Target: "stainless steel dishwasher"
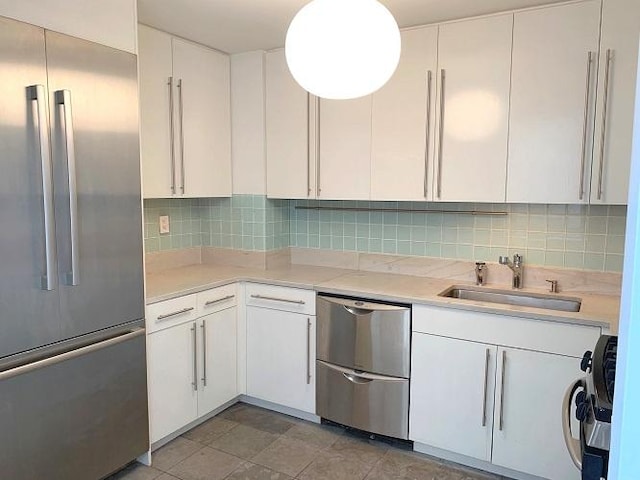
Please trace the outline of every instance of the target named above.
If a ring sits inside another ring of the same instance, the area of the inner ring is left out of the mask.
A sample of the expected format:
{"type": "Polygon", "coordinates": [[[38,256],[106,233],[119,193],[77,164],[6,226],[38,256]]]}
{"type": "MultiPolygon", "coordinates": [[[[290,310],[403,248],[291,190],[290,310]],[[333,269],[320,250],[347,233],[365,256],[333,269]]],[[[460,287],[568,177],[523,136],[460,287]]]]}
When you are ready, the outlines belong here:
{"type": "Polygon", "coordinates": [[[317,302],[316,414],[324,419],[368,432],[408,440],[410,356],[411,306],[384,304],[370,301],[318,295],[317,302]]]}

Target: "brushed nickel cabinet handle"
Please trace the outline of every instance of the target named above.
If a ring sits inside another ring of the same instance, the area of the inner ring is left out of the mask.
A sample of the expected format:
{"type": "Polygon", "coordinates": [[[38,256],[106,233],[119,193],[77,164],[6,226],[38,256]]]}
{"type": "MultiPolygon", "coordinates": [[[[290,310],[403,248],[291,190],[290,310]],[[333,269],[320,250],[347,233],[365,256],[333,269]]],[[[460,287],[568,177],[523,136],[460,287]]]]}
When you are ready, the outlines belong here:
{"type": "Polygon", "coordinates": [[[302,300],[294,300],[286,299],[275,297],[259,295],[255,294],[256,295],[251,295],[251,298],[262,300],[273,301],[293,304],[304,305],[306,304],[306,302],[302,300]]]}
{"type": "Polygon", "coordinates": [[[171,313],[160,315],[157,318],[158,321],[164,320],[173,317],[186,313],[190,312],[190,311],[194,310],[194,307],[189,307],[171,313]]]}
{"type": "Polygon", "coordinates": [[[206,371],[207,363],[207,344],[206,325],[206,321],[203,320],[201,325],[202,337],[202,343],[203,355],[202,353],[203,361],[203,374],[202,378],[203,386],[206,387],[207,385],[207,369],[206,371]]]}
{"type": "Polygon", "coordinates": [[[488,382],[488,377],[490,357],[490,350],[488,347],[486,350],[485,364],[484,373],[483,395],[482,418],[482,427],[486,427],[487,423],[487,404],[488,382]]]}
{"type": "Polygon", "coordinates": [[[207,307],[224,302],[225,301],[235,298],[235,295],[229,295],[218,299],[212,300],[205,302],[204,306],[207,307]]]}
{"type": "Polygon", "coordinates": [[[589,117],[589,103],[591,95],[591,75],[593,59],[593,52],[589,51],[587,58],[586,86],[585,91],[584,114],[583,125],[583,131],[581,153],[580,174],[579,199],[583,200],[584,196],[585,178],[585,170],[587,150],[588,123],[589,117]]]}
{"type": "Polygon", "coordinates": [[[597,193],[597,199],[601,201],[603,194],[603,174],[607,125],[608,117],[610,81],[612,57],[612,50],[608,49],[606,52],[605,76],[604,85],[604,96],[602,116],[600,147],[599,158],[599,167],[597,193]]]}
{"type": "Polygon", "coordinates": [[[319,97],[316,97],[316,173],[317,197],[320,197],[321,191],[321,144],[320,146],[321,138],[321,101],[319,97]]]}
{"type": "Polygon", "coordinates": [[[442,173],[443,151],[444,128],[445,110],[445,91],[446,73],[445,69],[441,69],[440,108],[439,132],[438,155],[437,194],[439,200],[442,196],[442,173]]]}
{"type": "Polygon", "coordinates": [[[191,328],[192,336],[193,344],[192,342],[193,354],[193,377],[192,386],[195,392],[198,390],[198,386],[197,355],[197,340],[196,325],[194,322],[191,328]]]}
{"type": "Polygon", "coordinates": [[[67,161],[67,175],[69,198],[70,240],[71,269],[66,275],[66,280],[68,285],[73,286],[79,285],[79,243],[78,220],[78,197],[77,188],[76,169],[75,146],[71,94],[70,90],[60,90],[55,92],[55,103],[59,108],[60,115],[64,122],[63,133],[64,131],[66,157],[67,161]]]}
{"type": "Polygon", "coordinates": [[[426,200],[428,193],[428,177],[429,155],[430,134],[431,120],[431,113],[432,91],[432,72],[430,69],[427,73],[427,89],[426,112],[426,124],[425,147],[425,153],[424,157],[425,163],[424,186],[424,196],[426,200]]]}
{"type": "Polygon", "coordinates": [[[312,375],[311,372],[311,320],[309,317],[307,320],[307,377],[306,382],[308,386],[311,382],[312,375]]]}
{"type": "Polygon", "coordinates": [[[41,282],[41,289],[48,291],[53,291],[57,285],[56,265],[55,230],[53,195],[53,179],[48,121],[46,107],[46,100],[45,87],[40,84],[27,87],[27,99],[34,103],[37,111],[36,115],[39,140],[43,198],[43,213],[45,257],[44,270],[41,282]]]}
{"type": "Polygon", "coordinates": [[[311,137],[310,132],[311,127],[310,122],[310,108],[311,96],[309,92],[307,92],[307,104],[306,102],[307,110],[307,165],[307,197],[310,197],[312,192],[311,183],[310,176],[311,178],[311,145],[310,141],[311,137]]]}
{"type": "Polygon", "coordinates": [[[176,191],[176,179],[175,170],[176,166],[175,159],[175,138],[174,115],[174,105],[173,82],[173,77],[169,77],[168,81],[169,95],[169,115],[170,137],[170,148],[171,170],[171,193],[175,195],[176,191]]]}
{"type": "Polygon", "coordinates": [[[180,164],[181,172],[181,191],[183,195],[185,192],[185,173],[184,150],[184,132],[183,119],[184,113],[183,90],[183,80],[179,79],[177,87],[179,96],[179,115],[180,137],[180,158],[181,166],[180,164]]]}
{"type": "Polygon", "coordinates": [[[502,352],[502,359],[501,382],[501,391],[500,400],[499,423],[499,430],[502,431],[504,424],[504,399],[505,393],[504,395],[505,382],[506,362],[507,358],[505,349],[502,352]]]}

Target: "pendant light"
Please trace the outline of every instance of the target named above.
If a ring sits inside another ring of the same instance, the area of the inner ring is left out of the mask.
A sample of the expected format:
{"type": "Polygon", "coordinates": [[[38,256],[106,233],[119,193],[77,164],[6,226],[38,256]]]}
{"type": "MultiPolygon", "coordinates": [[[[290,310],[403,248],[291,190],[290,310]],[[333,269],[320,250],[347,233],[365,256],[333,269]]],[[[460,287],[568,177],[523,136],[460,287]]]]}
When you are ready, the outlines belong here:
{"type": "Polygon", "coordinates": [[[388,9],[377,0],[313,0],[298,12],[290,24],[286,38],[285,51],[287,63],[294,78],[304,89],[321,98],[334,99],[358,98],[372,93],[384,85],[391,77],[397,67],[400,56],[401,40],[397,23],[388,9]]]}

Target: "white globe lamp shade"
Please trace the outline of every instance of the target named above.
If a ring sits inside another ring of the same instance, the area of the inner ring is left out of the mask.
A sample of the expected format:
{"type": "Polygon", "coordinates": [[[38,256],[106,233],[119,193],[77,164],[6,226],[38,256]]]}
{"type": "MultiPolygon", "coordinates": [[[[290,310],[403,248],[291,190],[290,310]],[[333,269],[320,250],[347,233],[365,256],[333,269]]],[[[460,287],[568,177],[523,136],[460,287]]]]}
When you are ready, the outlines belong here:
{"type": "Polygon", "coordinates": [[[294,78],[304,89],[321,98],[334,99],[348,99],[361,97],[375,92],[389,80],[397,68],[401,50],[401,39],[397,22],[387,8],[376,0],[313,0],[300,10],[290,24],[286,38],[285,51],[287,63],[294,78]]]}

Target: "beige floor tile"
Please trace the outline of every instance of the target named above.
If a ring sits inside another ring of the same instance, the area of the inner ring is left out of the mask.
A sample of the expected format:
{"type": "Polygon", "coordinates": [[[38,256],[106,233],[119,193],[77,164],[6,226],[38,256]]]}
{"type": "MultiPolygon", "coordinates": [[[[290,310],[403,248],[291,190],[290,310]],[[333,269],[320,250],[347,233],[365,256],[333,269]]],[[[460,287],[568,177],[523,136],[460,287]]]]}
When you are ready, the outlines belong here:
{"type": "Polygon", "coordinates": [[[240,425],[227,433],[211,442],[209,446],[244,459],[250,460],[280,437],[276,435],[244,425],[240,425]]]}
{"type": "Polygon", "coordinates": [[[204,446],[200,444],[181,437],[178,437],[152,454],[152,466],[157,469],[164,471],[168,471],[172,467],[186,458],[194,454],[204,446]]]}
{"type": "Polygon", "coordinates": [[[292,477],[279,472],[276,472],[266,467],[247,462],[240,467],[224,480],[292,480],[292,477]]]}
{"type": "Polygon", "coordinates": [[[303,441],[292,439],[282,436],[251,460],[253,462],[268,467],[276,471],[295,477],[303,470],[318,456],[320,449],[303,441]]]}
{"type": "Polygon", "coordinates": [[[330,448],[329,451],[351,460],[355,460],[368,465],[373,466],[384,456],[388,449],[386,445],[382,443],[359,438],[349,435],[345,435],[337,440],[330,448]]]}
{"type": "Polygon", "coordinates": [[[297,424],[297,421],[290,417],[263,409],[245,404],[236,404],[220,414],[221,417],[256,429],[279,435],[283,434],[297,424]]]}
{"type": "Polygon", "coordinates": [[[342,430],[332,427],[316,425],[308,422],[304,422],[293,427],[284,434],[286,437],[307,442],[320,448],[326,448],[334,444],[343,434],[342,430]]]}
{"type": "Polygon", "coordinates": [[[219,438],[227,433],[239,425],[238,423],[219,417],[214,417],[189,431],[184,434],[183,437],[196,442],[206,445],[219,438]]]}
{"type": "Polygon", "coordinates": [[[205,447],[200,450],[171,468],[168,473],[177,477],[183,480],[220,480],[226,477],[243,463],[241,459],[208,447],[205,447]]]}
{"type": "Polygon", "coordinates": [[[140,464],[140,463],[135,462],[106,479],[107,480],[154,480],[161,476],[163,472],[157,469],[140,464]]]}
{"type": "Polygon", "coordinates": [[[348,459],[339,455],[327,452],[324,452],[317,458],[297,477],[302,480],[360,480],[364,479],[372,467],[355,459],[348,459]]]}

